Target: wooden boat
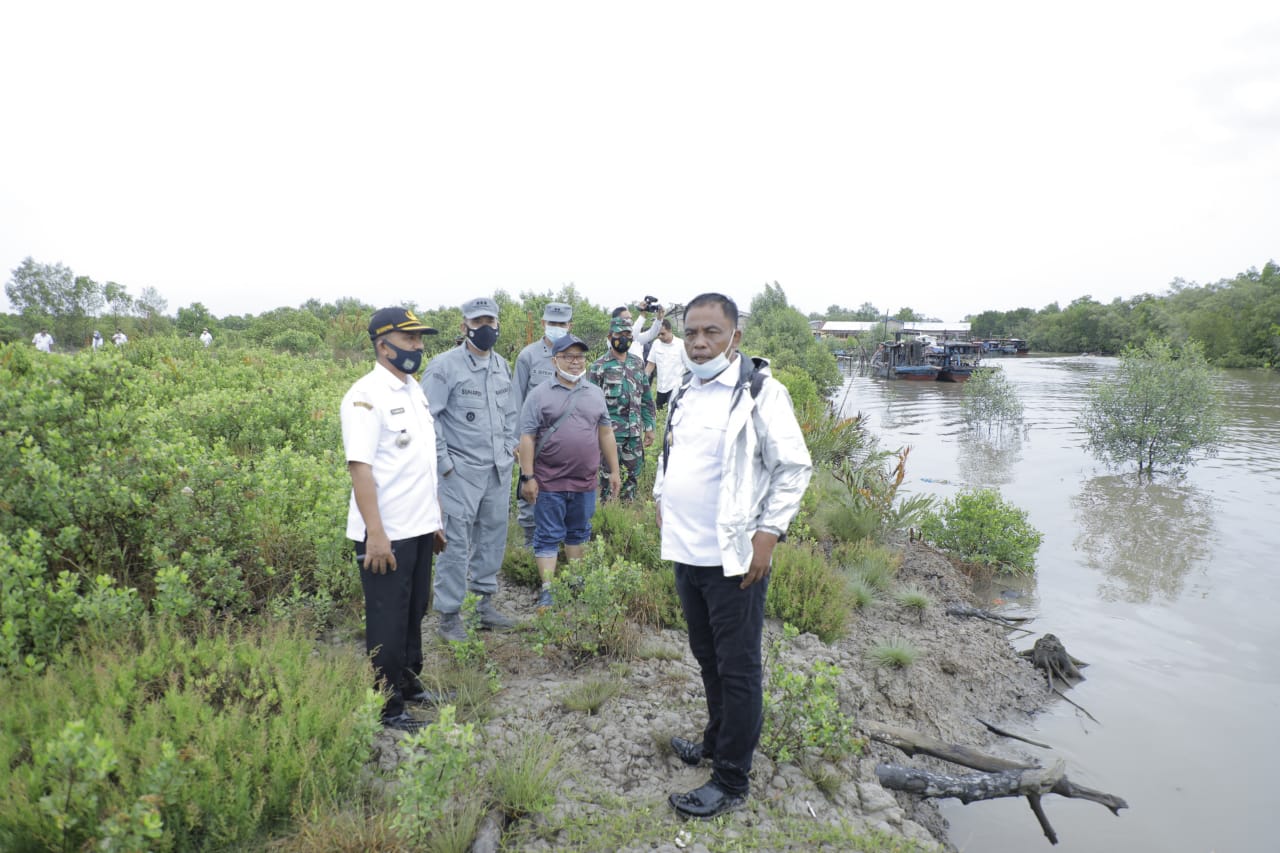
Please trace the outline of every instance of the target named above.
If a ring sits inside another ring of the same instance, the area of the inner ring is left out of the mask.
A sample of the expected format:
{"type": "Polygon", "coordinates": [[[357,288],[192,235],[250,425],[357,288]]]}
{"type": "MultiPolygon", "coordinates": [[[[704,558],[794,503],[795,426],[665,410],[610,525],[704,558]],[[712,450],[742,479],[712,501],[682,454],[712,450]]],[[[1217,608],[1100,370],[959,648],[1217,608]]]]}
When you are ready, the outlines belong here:
{"type": "Polygon", "coordinates": [[[983,347],[981,343],[977,342],[952,340],[944,342],[933,349],[938,351],[930,354],[927,358],[939,367],[938,381],[955,382],[966,382],[980,363],[983,347]]]}
{"type": "Polygon", "coordinates": [[[1029,354],[1029,345],[1025,340],[1013,338],[994,338],[981,341],[983,354],[989,356],[1011,356],[1024,357],[1029,354]]]}
{"type": "Polygon", "coordinates": [[[922,342],[917,340],[883,342],[871,357],[870,365],[876,375],[882,378],[916,381],[936,381],[941,369],[938,365],[930,362],[925,356],[926,345],[922,342]]]}

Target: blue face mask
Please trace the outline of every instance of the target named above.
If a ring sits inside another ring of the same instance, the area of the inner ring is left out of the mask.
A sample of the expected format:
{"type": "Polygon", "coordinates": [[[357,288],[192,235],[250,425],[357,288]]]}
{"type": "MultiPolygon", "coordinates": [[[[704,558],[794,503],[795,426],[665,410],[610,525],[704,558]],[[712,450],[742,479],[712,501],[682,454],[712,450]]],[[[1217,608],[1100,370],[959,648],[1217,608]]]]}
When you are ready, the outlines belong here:
{"type": "Polygon", "coordinates": [[[546,338],[553,343],[568,334],[569,330],[563,327],[546,325],[544,328],[544,333],[546,338]]]}
{"type": "Polygon", "coordinates": [[[420,368],[423,358],[423,352],[419,350],[408,350],[399,348],[388,340],[382,342],[392,351],[393,355],[390,361],[393,366],[406,374],[414,374],[420,368]]]}
{"type": "Polygon", "coordinates": [[[483,325],[477,328],[467,328],[467,335],[468,339],[473,346],[482,351],[486,352],[492,349],[498,338],[498,331],[494,326],[483,325]]]}
{"type": "Polygon", "coordinates": [[[704,381],[712,380],[721,373],[729,366],[730,362],[725,352],[723,352],[703,363],[699,363],[689,360],[688,365],[690,370],[695,376],[704,381]]]}

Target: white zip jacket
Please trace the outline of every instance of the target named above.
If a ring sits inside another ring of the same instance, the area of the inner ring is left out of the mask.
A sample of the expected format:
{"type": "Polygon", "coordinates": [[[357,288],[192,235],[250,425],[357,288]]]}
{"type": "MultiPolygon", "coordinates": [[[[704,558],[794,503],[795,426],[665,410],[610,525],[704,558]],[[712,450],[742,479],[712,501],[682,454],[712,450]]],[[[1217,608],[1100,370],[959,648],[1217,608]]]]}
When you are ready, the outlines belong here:
{"type": "MultiPolygon", "coordinates": [[[[716,532],[725,577],[746,575],[753,555],[752,536],[759,529],[782,537],[798,509],[812,473],[812,462],[785,386],[768,374],[768,360],[741,355],[729,369],[739,369],[739,378],[734,388],[724,443],[716,519],[716,532]],[[764,377],[757,396],[750,393],[751,376],[758,370],[764,377]]],[[[672,399],[662,453],[656,470],[654,496],[660,506],[667,455],[672,430],[670,417],[692,378],[690,374],[672,399]]]]}

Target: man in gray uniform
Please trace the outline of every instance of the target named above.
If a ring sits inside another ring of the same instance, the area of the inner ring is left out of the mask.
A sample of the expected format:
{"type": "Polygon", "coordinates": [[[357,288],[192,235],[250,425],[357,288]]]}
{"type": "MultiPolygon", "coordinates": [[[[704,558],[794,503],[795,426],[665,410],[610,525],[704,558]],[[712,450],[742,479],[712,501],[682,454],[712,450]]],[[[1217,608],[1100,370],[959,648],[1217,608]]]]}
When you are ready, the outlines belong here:
{"type": "MultiPolygon", "coordinates": [[[[566,303],[552,302],[546,305],[543,314],[544,335],[527,346],[519,353],[516,360],[514,392],[518,416],[530,391],[547,379],[555,375],[556,369],[552,359],[552,348],[555,342],[569,333],[572,325],[572,307],[566,303]]],[[[518,522],[524,532],[525,545],[531,545],[535,526],[534,506],[517,493],[518,522]]]]}
{"type": "Polygon", "coordinates": [[[437,559],[434,583],[434,607],[440,614],[439,633],[446,641],[465,642],[466,634],[459,611],[467,589],[482,597],[478,611],[482,628],[511,628],[515,622],[498,611],[492,600],[506,543],[512,470],[515,456],[517,410],[513,396],[510,370],[504,358],[492,352],[498,336],[498,307],[492,298],[480,297],[463,303],[462,344],[431,359],[421,381],[435,425],[440,498],[449,549],[437,559]]]}

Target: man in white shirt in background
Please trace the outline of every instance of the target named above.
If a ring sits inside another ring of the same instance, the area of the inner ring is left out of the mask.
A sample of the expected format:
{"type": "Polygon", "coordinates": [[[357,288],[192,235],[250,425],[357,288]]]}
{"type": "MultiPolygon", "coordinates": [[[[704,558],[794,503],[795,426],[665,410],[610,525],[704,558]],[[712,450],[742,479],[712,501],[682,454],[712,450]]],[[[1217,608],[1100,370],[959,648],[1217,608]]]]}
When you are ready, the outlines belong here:
{"type": "Polygon", "coordinates": [[[651,345],[646,366],[646,373],[650,376],[656,396],[656,405],[658,409],[664,409],[671,395],[679,386],[686,370],[684,346],[684,341],[674,336],[670,321],[664,318],[658,326],[659,331],[657,340],[651,345]]]}

